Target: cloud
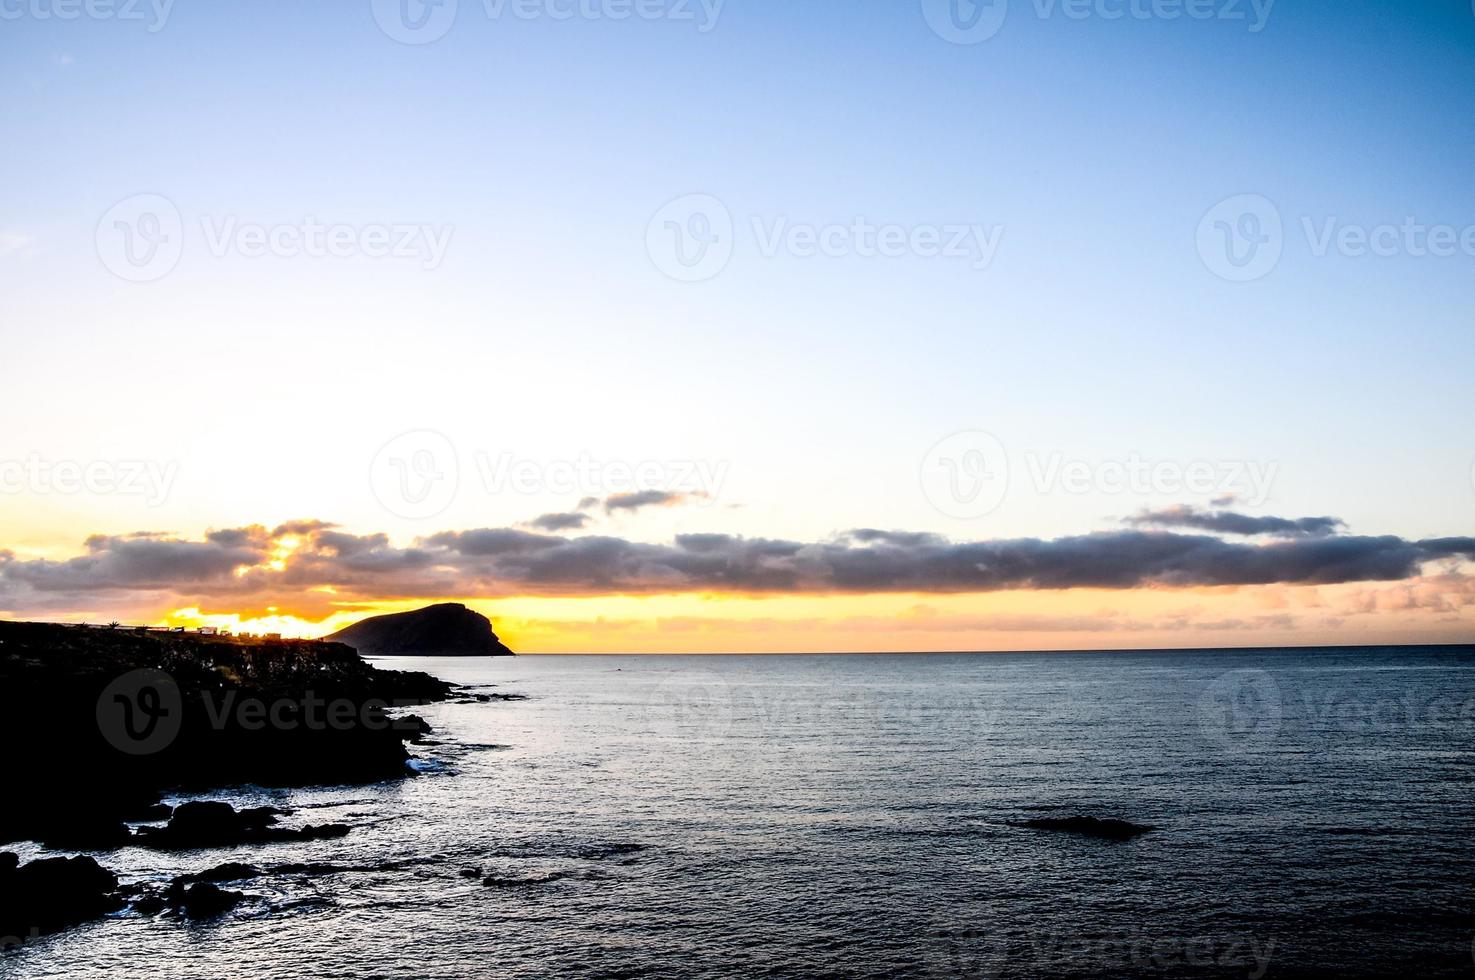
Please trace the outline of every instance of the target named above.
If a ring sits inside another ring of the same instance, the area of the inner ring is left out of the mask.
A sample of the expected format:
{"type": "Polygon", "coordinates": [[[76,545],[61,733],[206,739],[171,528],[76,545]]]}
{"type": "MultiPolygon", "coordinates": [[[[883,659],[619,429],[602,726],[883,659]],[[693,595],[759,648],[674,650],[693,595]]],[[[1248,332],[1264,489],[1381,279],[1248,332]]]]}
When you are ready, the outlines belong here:
{"type": "Polygon", "coordinates": [[[587,514],[575,512],[568,513],[553,513],[545,514],[529,522],[529,526],[545,531],[554,532],[584,529],[593,519],[587,514]]]}
{"type": "Polygon", "coordinates": [[[708,495],[699,492],[695,493],[655,490],[647,490],[634,492],[615,494],[604,499],[603,507],[607,515],[623,511],[632,512],[651,507],[671,507],[683,504],[693,499],[705,499],[708,495]]]}
{"type": "Polygon", "coordinates": [[[1026,538],[956,542],[932,533],[858,529],[825,541],[803,542],[718,534],[682,534],[669,543],[644,543],[601,534],[574,538],[517,528],[488,528],[436,533],[400,548],[383,533],[356,535],[321,521],[297,521],[269,530],[259,525],[210,531],[199,542],[158,534],[89,537],[82,555],[68,560],[26,559],[0,550],[0,587],[9,609],[65,606],[97,608],[101,597],[166,594],[179,604],[226,608],[250,605],[321,605],[325,592],[338,602],[459,597],[644,595],[704,592],[743,594],[981,593],[1014,590],[1112,589],[1401,582],[1420,577],[1425,563],[1475,561],[1475,538],[1408,539],[1337,534],[1234,541],[1203,534],[1131,529],[1046,540],[1026,538]]]}
{"type": "Polygon", "coordinates": [[[1184,504],[1153,511],[1145,511],[1127,519],[1126,523],[1136,526],[1171,527],[1196,529],[1216,533],[1246,536],[1267,535],[1292,536],[1324,536],[1336,533],[1345,527],[1344,521],[1331,517],[1311,517],[1292,519],[1270,516],[1259,517],[1226,511],[1206,512],[1184,504]]]}

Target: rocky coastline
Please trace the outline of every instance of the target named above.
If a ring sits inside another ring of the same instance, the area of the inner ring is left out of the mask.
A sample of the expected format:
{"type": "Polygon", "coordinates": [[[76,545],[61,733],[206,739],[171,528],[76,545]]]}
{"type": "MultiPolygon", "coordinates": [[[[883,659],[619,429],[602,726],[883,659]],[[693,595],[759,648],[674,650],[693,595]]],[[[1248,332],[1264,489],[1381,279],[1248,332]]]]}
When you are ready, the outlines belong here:
{"type": "Polygon", "coordinates": [[[256,639],[0,621],[0,735],[24,760],[4,776],[8,791],[0,813],[0,845],[31,841],[51,850],[89,853],[21,862],[16,853],[0,853],[0,941],[11,945],[130,907],[141,913],[199,918],[227,910],[237,899],[211,881],[179,881],[160,895],[124,885],[94,857],[125,846],[178,850],[340,837],[351,831],[341,823],[289,828],[276,825],[280,812],[266,808],[237,811],[224,802],[197,801],[169,808],[162,799],[249,784],[269,788],[372,783],[412,776],[406,746],[430,733],[427,723],[404,709],[450,699],[454,687],[425,673],[378,670],[342,643],[256,639]]]}

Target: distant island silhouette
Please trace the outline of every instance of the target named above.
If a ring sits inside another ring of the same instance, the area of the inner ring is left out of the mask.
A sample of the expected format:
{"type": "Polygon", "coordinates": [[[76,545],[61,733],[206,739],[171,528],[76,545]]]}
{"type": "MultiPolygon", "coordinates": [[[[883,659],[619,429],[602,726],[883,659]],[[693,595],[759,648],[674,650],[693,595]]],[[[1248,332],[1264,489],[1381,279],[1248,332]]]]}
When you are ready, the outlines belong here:
{"type": "Polygon", "coordinates": [[[367,618],[325,638],[329,641],[342,643],[367,656],[513,656],[514,652],[499,640],[489,619],[459,603],[442,603],[411,611],[367,618]]]}

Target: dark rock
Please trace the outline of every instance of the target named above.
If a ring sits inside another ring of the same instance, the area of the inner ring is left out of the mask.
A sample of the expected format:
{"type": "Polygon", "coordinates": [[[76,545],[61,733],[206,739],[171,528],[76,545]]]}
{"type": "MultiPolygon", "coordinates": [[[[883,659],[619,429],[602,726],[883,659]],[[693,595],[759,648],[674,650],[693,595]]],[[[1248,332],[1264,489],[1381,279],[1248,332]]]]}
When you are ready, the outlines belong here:
{"type": "Polygon", "coordinates": [[[180,876],[174,879],[176,884],[187,884],[203,882],[214,883],[252,879],[260,876],[261,871],[252,865],[235,862],[229,862],[199,873],[180,876]]]}
{"type": "Polygon", "coordinates": [[[171,889],[171,906],[185,917],[191,919],[204,919],[217,917],[231,910],[245,898],[244,893],[220,889],[217,885],[206,882],[201,882],[185,888],[171,889]]]}
{"type": "Polygon", "coordinates": [[[168,903],[165,897],[157,893],[149,893],[139,897],[132,902],[130,908],[139,914],[149,916],[157,915],[168,907],[168,903]]]}
{"type": "Polygon", "coordinates": [[[1019,822],[1014,825],[1027,828],[1060,831],[1116,841],[1124,841],[1156,829],[1151,826],[1141,825],[1118,819],[1106,819],[1078,815],[1064,818],[1036,818],[1019,822]]]}
{"type": "Polygon", "coordinates": [[[116,875],[99,866],[91,857],[54,858],[39,860],[22,865],[14,854],[0,856],[0,935],[19,937],[49,933],[103,916],[122,907],[116,875]]]}
{"type": "Polygon", "coordinates": [[[551,883],[562,879],[566,877],[565,873],[555,872],[547,875],[523,878],[508,878],[496,876],[489,876],[483,879],[482,886],[488,888],[525,887],[551,883]]]}
{"type": "Polygon", "coordinates": [[[468,867],[460,869],[459,873],[460,877],[473,879],[483,876],[480,868],[468,867]]]}
{"type": "Polygon", "coordinates": [[[394,728],[400,733],[402,737],[415,742],[420,742],[427,736],[433,733],[434,729],[421,717],[413,714],[409,714],[394,720],[394,728]]]}
{"type": "Polygon", "coordinates": [[[282,828],[274,826],[279,811],[269,807],[246,809],[238,812],[226,802],[187,802],[176,808],[168,824],[164,828],[140,827],[137,841],[147,847],[166,850],[180,850],[287,841],[301,841],[337,838],[349,834],[350,828],[343,824],[310,825],[299,829],[282,828]]]}
{"type": "Polygon", "coordinates": [[[62,819],[53,822],[41,836],[41,842],[46,848],[56,850],[113,850],[128,845],[132,836],[127,826],[115,815],[95,811],[69,814],[62,819]]]}
{"type": "Polygon", "coordinates": [[[367,618],[327,638],[331,641],[347,644],[367,656],[510,656],[514,653],[497,638],[488,619],[458,603],[444,603],[408,612],[367,618]]]}

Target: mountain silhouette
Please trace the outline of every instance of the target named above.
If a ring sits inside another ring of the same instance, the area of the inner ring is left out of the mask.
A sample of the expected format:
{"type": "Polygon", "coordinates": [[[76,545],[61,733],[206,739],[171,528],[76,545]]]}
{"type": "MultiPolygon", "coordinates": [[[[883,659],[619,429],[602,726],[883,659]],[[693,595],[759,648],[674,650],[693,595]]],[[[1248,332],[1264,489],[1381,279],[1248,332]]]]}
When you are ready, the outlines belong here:
{"type": "Polygon", "coordinates": [[[326,638],[353,647],[363,656],[510,656],[514,653],[497,638],[489,619],[458,603],[445,603],[407,612],[371,617],[352,625],[326,638]]]}

